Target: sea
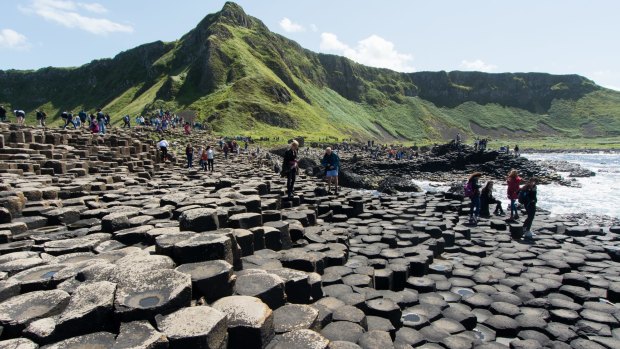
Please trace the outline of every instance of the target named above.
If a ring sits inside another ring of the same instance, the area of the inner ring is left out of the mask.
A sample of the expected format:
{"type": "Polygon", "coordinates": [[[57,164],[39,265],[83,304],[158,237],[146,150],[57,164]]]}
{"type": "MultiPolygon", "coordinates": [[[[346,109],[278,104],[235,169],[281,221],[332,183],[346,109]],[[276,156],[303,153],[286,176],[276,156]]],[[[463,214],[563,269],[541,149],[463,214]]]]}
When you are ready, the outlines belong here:
{"type": "MultiPolygon", "coordinates": [[[[620,153],[601,153],[529,153],[522,156],[534,161],[561,160],[577,164],[594,172],[596,176],[574,179],[581,187],[569,187],[556,184],[538,185],[538,206],[554,215],[582,215],[599,217],[606,216],[620,220],[620,153]]],[[[445,183],[426,181],[413,181],[426,191],[446,191],[450,187],[445,183]]],[[[495,183],[494,194],[498,199],[505,200],[507,204],[505,183],[495,183]]],[[[560,172],[566,179],[570,174],[560,172]]]]}

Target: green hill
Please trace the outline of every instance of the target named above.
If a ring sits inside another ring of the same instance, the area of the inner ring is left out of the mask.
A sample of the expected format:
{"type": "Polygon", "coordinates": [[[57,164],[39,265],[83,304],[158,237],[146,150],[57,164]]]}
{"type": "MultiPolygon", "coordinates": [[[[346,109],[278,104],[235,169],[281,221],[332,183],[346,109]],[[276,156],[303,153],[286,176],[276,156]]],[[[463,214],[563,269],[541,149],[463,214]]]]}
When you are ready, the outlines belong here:
{"type": "Polygon", "coordinates": [[[451,138],[458,132],[467,135],[487,135],[498,139],[551,137],[565,139],[583,137],[612,138],[620,136],[620,92],[606,89],[579,75],[553,75],[541,73],[512,73],[494,74],[454,71],[403,73],[363,66],[343,57],[315,53],[282,36],[273,33],[259,20],[249,16],[235,3],[227,3],[220,12],[208,15],[191,31],[175,42],[154,42],[120,53],[115,58],[97,60],[77,68],[46,68],[35,71],[0,71],[0,102],[26,110],[32,120],[35,109],[42,108],[55,117],[63,110],[95,109],[101,107],[117,121],[125,114],[135,115],[156,109],[193,110],[218,133],[231,135],[284,136],[301,135],[312,138],[331,136],[361,139],[375,138],[425,143],[451,138]]]}

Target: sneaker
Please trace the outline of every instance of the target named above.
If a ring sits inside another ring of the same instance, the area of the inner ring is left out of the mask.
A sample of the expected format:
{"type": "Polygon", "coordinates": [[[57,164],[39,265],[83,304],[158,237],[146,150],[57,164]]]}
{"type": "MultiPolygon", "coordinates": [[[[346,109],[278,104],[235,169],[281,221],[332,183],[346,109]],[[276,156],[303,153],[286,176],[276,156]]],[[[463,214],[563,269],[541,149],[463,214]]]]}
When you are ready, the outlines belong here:
{"type": "Polygon", "coordinates": [[[528,239],[530,239],[534,237],[534,235],[531,231],[527,231],[524,233],[524,237],[528,239]]]}

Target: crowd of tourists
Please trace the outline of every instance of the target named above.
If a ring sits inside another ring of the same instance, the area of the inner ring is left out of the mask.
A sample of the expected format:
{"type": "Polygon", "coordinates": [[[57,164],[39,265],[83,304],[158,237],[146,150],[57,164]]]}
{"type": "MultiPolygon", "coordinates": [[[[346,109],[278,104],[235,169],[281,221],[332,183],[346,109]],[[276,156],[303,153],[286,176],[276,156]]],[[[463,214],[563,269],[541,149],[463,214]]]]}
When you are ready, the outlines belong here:
{"type": "MultiPolygon", "coordinates": [[[[508,174],[506,178],[507,190],[507,198],[510,202],[509,206],[510,212],[510,221],[517,221],[519,218],[517,205],[521,203],[526,211],[527,217],[523,223],[526,238],[530,239],[535,236],[531,228],[536,213],[537,193],[537,179],[533,177],[526,181],[519,177],[518,172],[513,169],[508,174]]],[[[481,217],[490,217],[490,213],[489,206],[496,205],[493,214],[497,216],[505,216],[501,200],[497,199],[493,194],[493,186],[494,182],[490,180],[482,187],[480,180],[482,173],[476,172],[470,175],[467,180],[464,187],[464,196],[470,199],[470,209],[469,224],[477,224],[481,217]]]]}

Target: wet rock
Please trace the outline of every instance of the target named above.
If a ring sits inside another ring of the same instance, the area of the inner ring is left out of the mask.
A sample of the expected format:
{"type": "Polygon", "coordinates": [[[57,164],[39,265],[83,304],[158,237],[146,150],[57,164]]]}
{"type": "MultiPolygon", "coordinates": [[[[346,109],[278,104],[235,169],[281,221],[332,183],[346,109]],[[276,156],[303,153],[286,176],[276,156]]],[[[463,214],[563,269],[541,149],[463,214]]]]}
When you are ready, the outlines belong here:
{"type": "Polygon", "coordinates": [[[217,349],[226,347],[228,339],[227,328],[227,315],[217,310],[207,306],[197,306],[180,309],[168,315],[157,315],[155,319],[159,330],[166,335],[169,341],[169,346],[171,349],[178,348],[194,348],[217,349]]]}
{"type": "Polygon", "coordinates": [[[228,322],[228,333],[229,337],[228,348],[234,349],[239,348],[264,348],[274,335],[274,317],[270,308],[258,298],[246,296],[231,296],[225,297],[212,304],[213,308],[218,310],[227,316],[228,322]]]}
{"type": "Polygon", "coordinates": [[[35,320],[59,314],[63,311],[69,302],[70,297],[68,293],[58,290],[51,290],[49,291],[36,291],[27,293],[8,299],[0,304],[0,324],[3,328],[3,335],[14,336],[18,336],[25,327],[30,323],[35,320]]]}
{"type": "Polygon", "coordinates": [[[191,279],[189,275],[172,270],[154,270],[150,271],[145,271],[125,273],[118,277],[118,287],[116,292],[114,306],[116,315],[123,321],[127,321],[151,319],[157,314],[166,314],[188,306],[191,300],[191,279]]]}

